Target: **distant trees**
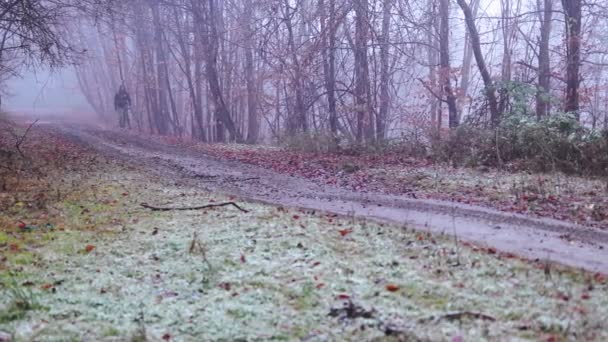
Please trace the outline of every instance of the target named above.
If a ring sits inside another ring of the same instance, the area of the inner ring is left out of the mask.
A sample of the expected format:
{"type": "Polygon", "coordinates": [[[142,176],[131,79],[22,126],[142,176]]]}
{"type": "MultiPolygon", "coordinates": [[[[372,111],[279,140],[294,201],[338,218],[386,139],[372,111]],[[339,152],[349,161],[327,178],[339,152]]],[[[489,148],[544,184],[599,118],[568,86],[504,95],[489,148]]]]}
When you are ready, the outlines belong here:
{"type": "Polygon", "coordinates": [[[52,68],[60,67],[75,62],[82,52],[77,45],[70,41],[66,33],[68,29],[67,23],[78,13],[93,16],[108,5],[111,0],[58,0],[54,1],[36,0],[5,0],[0,2],[0,87],[4,87],[4,83],[12,77],[18,76],[24,68],[38,66],[43,64],[52,68]]]}
{"type": "Polygon", "coordinates": [[[260,141],[293,139],[299,136],[327,136],[328,144],[336,145],[344,140],[364,144],[380,143],[422,127],[434,129],[457,127],[472,120],[488,127],[497,127],[505,117],[513,114],[530,116],[541,119],[560,111],[572,111],[587,119],[586,111],[593,107],[593,122],[605,122],[608,97],[608,74],[599,56],[608,55],[607,45],[597,43],[608,30],[599,18],[606,17],[606,8],[594,2],[542,0],[501,0],[498,6],[487,6],[486,0],[430,0],[423,2],[399,0],[247,0],[240,2],[221,0],[125,0],[111,11],[112,20],[107,20],[97,29],[90,29],[85,21],[78,40],[88,49],[91,60],[77,68],[83,92],[101,115],[110,115],[105,99],[123,80],[134,95],[134,119],[140,129],[160,134],[188,135],[202,141],[235,141],[253,143],[260,141]],[[594,65],[593,100],[584,77],[594,65]]]}

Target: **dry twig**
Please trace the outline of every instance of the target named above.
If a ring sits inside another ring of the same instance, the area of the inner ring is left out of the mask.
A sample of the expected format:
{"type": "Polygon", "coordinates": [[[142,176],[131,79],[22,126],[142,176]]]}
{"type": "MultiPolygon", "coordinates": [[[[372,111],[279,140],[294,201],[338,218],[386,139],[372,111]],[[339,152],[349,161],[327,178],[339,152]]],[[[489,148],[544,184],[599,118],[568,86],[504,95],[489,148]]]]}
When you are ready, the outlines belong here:
{"type": "Polygon", "coordinates": [[[150,205],[146,203],[141,203],[140,205],[145,208],[149,209],[153,211],[182,211],[199,210],[211,208],[230,206],[232,206],[244,213],[248,213],[249,211],[244,209],[234,202],[224,202],[226,203],[211,204],[198,206],[186,207],[158,207],[150,205]]]}

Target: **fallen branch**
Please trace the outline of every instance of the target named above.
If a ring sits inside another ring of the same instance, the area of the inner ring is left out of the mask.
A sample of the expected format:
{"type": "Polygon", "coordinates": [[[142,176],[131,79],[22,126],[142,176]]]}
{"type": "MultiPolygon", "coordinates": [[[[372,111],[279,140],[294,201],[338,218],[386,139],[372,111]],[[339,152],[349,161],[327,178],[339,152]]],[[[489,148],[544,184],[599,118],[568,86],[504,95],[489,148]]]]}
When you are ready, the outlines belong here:
{"type": "Polygon", "coordinates": [[[244,213],[248,213],[249,211],[244,209],[234,202],[224,202],[226,203],[211,204],[199,206],[187,207],[158,207],[152,206],[146,203],[141,203],[140,205],[145,208],[154,211],[182,211],[199,210],[211,208],[230,206],[232,206],[244,213]]]}
{"type": "Polygon", "coordinates": [[[9,132],[12,134],[16,141],[15,142],[15,148],[22,158],[27,159],[21,149],[21,145],[24,143],[26,139],[28,134],[32,128],[39,120],[40,119],[37,119],[31,123],[27,128],[22,136],[18,136],[17,134],[12,131],[9,132]]]}
{"type": "Polygon", "coordinates": [[[198,176],[198,175],[194,177],[200,178],[204,178],[205,179],[201,181],[204,182],[242,182],[254,180],[258,180],[261,178],[259,177],[240,178],[232,177],[228,177],[224,179],[217,179],[218,176],[198,176]]]}
{"type": "Polygon", "coordinates": [[[463,318],[467,318],[483,320],[484,320],[493,322],[497,320],[493,317],[480,313],[466,311],[464,312],[459,312],[447,314],[444,315],[439,317],[439,319],[446,319],[450,321],[457,320],[462,320],[463,318]]]}

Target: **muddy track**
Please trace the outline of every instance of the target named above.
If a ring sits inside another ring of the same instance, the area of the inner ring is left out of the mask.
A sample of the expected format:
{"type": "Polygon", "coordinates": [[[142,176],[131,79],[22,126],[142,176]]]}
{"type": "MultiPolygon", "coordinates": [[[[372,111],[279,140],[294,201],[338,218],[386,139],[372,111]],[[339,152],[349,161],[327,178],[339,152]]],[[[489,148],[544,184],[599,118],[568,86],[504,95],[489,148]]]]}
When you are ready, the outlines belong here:
{"type": "Polygon", "coordinates": [[[460,239],[487,245],[506,252],[514,253],[526,258],[545,260],[608,274],[608,232],[549,219],[538,219],[523,215],[502,212],[481,207],[442,201],[413,199],[404,197],[377,193],[356,192],[325,185],[321,186],[303,178],[280,174],[270,170],[233,161],[222,160],[188,148],[167,145],[128,133],[80,125],[54,124],[49,128],[60,132],[73,141],[92,147],[100,152],[139,166],[179,182],[272,204],[299,207],[361,217],[402,224],[422,230],[456,235],[460,239]]]}

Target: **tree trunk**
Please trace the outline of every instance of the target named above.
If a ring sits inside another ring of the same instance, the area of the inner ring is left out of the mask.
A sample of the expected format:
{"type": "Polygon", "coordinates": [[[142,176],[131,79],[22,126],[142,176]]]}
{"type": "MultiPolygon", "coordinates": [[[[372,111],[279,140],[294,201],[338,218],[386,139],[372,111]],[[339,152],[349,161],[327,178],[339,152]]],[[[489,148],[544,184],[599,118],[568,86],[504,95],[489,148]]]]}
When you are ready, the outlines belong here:
{"type": "Polygon", "coordinates": [[[448,118],[449,128],[455,128],[459,126],[456,99],[451,86],[451,71],[449,45],[449,0],[440,0],[439,12],[440,16],[440,71],[441,83],[443,88],[443,92],[446,96],[446,100],[448,107],[449,120],[448,118]]]}
{"type": "Polygon", "coordinates": [[[320,0],[322,29],[326,37],[324,41],[325,49],[323,49],[324,73],[325,88],[327,95],[329,118],[330,131],[336,144],[337,144],[338,124],[335,89],[336,85],[335,58],[336,31],[337,29],[335,0],[329,0],[329,7],[327,10],[329,13],[329,21],[327,22],[324,0],[320,0]]]}
{"type": "Polygon", "coordinates": [[[292,135],[299,131],[306,132],[308,131],[308,121],[303,94],[303,74],[301,68],[300,59],[298,58],[294,32],[292,21],[291,19],[294,14],[291,10],[291,6],[289,0],[284,0],[285,16],[286,16],[285,23],[288,34],[288,42],[290,55],[293,68],[293,84],[292,86],[295,94],[295,105],[292,112],[287,119],[287,132],[292,135]]]}
{"type": "Polygon", "coordinates": [[[357,118],[357,141],[361,144],[364,140],[373,141],[373,124],[371,119],[369,69],[367,50],[369,28],[368,11],[369,9],[368,0],[354,0],[356,29],[355,38],[355,98],[357,118]]]}
{"type": "Polygon", "coordinates": [[[380,43],[381,44],[380,57],[381,70],[380,81],[380,107],[376,122],[376,138],[378,142],[382,142],[386,138],[387,122],[389,114],[390,103],[389,88],[390,76],[389,53],[391,14],[391,9],[393,0],[383,0],[383,9],[382,32],[380,43]]]}
{"type": "MultiPolygon", "coordinates": [[[[217,128],[216,134],[219,140],[223,140],[223,129],[227,130],[233,140],[241,144],[243,140],[241,133],[236,128],[224,99],[220,82],[217,64],[219,45],[219,38],[217,30],[216,19],[217,13],[215,7],[215,0],[208,0],[208,14],[206,17],[208,28],[208,32],[202,33],[205,38],[206,54],[206,76],[208,80],[210,93],[214,108],[216,120],[221,126],[217,128]]],[[[191,0],[195,2],[198,0],[191,0]]]]}
{"type": "Polygon", "coordinates": [[[431,117],[431,125],[433,130],[441,128],[440,107],[441,104],[436,95],[437,85],[437,64],[438,66],[437,54],[438,46],[436,36],[433,32],[438,32],[436,16],[437,13],[436,0],[428,0],[427,4],[429,13],[428,29],[426,34],[427,50],[427,60],[429,71],[429,87],[432,91],[429,97],[431,117]]]}
{"type": "Polygon", "coordinates": [[[157,124],[158,133],[162,135],[169,133],[169,129],[168,125],[171,120],[169,114],[169,110],[167,98],[166,83],[168,78],[166,66],[167,60],[165,51],[163,46],[162,31],[162,26],[160,21],[159,4],[157,3],[152,6],[152,10],[154,31],[154,42],[156,50],[156,79],[155,88],[158,98],[158,108],[156,125],[157,124]]]}
{"type": "Polygon", "coordinates": [[[553,0],[544,0],[544,5],[542,9],[538,8],[539,14],[541,17],[541,33],[539,45],[538,61],[539,65],[538,72],[538,87],[536,97],[536,109],[537,119],[540,120],[549,115],[550,107],[550,90],[551,74],[549,41],[552,27],[551,25],[553,10],[553,0]]]}
{"type": "Polygon", "coordinates": [[[582,5],[581,0],[562,0],[562,4],[564,11],[566,30],[566,44],[567,48],[566,55],[567,64],[566,77],[566,95],[564,108],[565,112],[573,112],[579,119],[579,96],[580,76],[579,72],[580,64],[580,52],[582,17],[582,5]]]}
{"type": "Polygon", "coordinates": [[[490,119],[492,127],[496,127],[500,121],[500,114],[498,110],[498,105],[496,96],[495,87],[489,72],[486,66],[485,60],[482,52],[479,34],[470,8],[464,0],[457,0],[457,1],[463,12],[468,31],[471,38],[471,44],[473,51],[484,85],[490,113],[490,119]]]}
{"type": "Polygon", "coordinates": [[[245,0],[244,12],[245,18],[246,34],[245,61],[245,69],[247,88],[248,129],[247,130],[247,143],[252,144],[257,143],[259,132],[259,120],[257,112],[257,90],[255,78],[254,63],[255,35],[255,31],[253,25],[254,8],[253,7],[252,0],[245,0]]]}
{"type": "MultiPolygon", "coordinates": [[[[462,71],[460,87],[459,96],[461,104],[460,105],[460,111],[462,116],[463,104],[468,96],[468,91],[470,84],[470,76],[473,54],[471,43],[470,35],[467,30],[465,33],[465,43],[463,56],[462,71]]],[[[470,5],[472,13],[473,19],[476,20],[478,11],[480,0],[471,0],[470,5]]]]}

